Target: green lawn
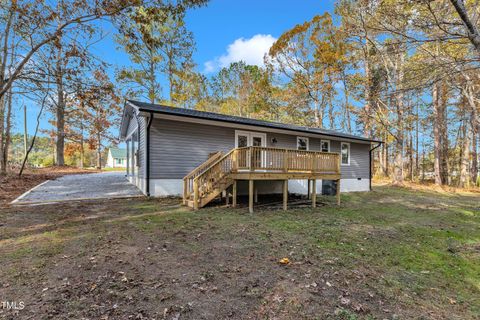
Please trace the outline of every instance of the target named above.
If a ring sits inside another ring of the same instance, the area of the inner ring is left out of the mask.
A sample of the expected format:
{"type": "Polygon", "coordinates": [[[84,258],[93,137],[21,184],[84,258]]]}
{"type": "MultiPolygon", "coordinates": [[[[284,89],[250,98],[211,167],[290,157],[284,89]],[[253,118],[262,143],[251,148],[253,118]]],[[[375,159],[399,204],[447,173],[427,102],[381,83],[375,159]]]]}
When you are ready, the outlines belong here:
{"type": "Polygon", "coordinates": [[[1,214],[0,263],[3,267],[0,288],[0,297],[26,300],[26,307],[19,315],[69,315],[73,317],[98,317],[125,318],[140,315],[146,318],[171,319],[275,319],[476,319],[480,313],[480,194],[460,194],[419,191],[389,187],[376,187],[372,193],[342,194],[342,206],[335,206],[333,198],[321,198],[322,205],[317,209],[303,208],[286,211],[258,210],[252,215],[244,208],[209,207],[196,212],[178,205],[178,199],[101,201],[78,204],[9,209],[1,214]],[[41,307],[62,300],[66,295],[69,302],[49,308],[41,307]],[[291,263],[283,266],[278,260],[287,257],[291,263]]]}
{"type": "Polygon", "coordinates": [[[119,172],[126,172],[126,168],[116,168],[104,167],[103,166],[102,171],[110,172],[112,171],[119,172]]]}

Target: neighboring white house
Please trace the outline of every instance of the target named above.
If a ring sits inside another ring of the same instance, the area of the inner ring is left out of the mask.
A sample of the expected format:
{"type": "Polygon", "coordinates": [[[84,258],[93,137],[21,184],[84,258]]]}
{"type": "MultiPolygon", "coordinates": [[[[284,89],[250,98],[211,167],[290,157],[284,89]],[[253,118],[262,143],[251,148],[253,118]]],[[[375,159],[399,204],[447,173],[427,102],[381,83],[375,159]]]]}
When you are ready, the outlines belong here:
{"type": "Polygon", "coordinates": [[[107,162],[107,167],[112,168],[126,168],[127,164],[127,154],[126,149],[114,148],[110,148],[108,153],[107,162]]]}

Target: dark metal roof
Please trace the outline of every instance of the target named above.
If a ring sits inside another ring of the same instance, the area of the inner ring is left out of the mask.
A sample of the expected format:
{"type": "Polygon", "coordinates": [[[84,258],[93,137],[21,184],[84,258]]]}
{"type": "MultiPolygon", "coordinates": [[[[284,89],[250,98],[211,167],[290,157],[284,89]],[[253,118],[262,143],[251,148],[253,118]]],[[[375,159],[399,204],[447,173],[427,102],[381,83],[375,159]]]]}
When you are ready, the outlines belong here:
{"type": "Polygon", "coordinates": [[[140,111],[158,113],[162,114],[187,117],[201,119],[218,121],[232,123],[270,128],[286,130],[313,134],[317,134],[325,136],[337,137],[368,142],[374,142],[381,143],[381,141],[368,138],[325,129],[308,127],[260,120],[215,113],[181,108],[171,107],[162,105],[154,104],[131,100],[126,101],[140,111]]]}

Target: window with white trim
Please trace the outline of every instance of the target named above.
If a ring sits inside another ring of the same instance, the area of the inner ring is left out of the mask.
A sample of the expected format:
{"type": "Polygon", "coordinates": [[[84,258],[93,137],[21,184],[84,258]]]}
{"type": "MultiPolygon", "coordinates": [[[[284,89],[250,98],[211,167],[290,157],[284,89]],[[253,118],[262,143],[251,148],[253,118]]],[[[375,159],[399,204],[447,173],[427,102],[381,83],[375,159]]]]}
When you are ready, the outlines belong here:
{"type": "Polygon", "coordinates": [[[321,140],[320,144],[320,148],[321,152],[330,152],[330,141],[328,140],[321,140]]]}
{"type": "Polygon", "coordinates": [[[341,145],[341,164],[344,165],[350,165],[350,143],[344,142],[342,142],[341,145]]]}
{"type": "Polygon", "coordinates": [[[305,137],[297,137],[297,150],[302,150],[306,151],[309,150],[309,138],[305,137]]]}

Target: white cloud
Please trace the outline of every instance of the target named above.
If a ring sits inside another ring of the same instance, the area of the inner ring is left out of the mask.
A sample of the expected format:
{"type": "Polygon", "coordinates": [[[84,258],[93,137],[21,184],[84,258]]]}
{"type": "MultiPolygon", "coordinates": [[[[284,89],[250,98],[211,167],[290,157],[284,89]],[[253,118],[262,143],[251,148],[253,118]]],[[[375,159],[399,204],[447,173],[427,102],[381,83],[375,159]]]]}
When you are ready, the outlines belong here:
{"type": "Polygon", "coordinates": [[[235,62],[243,61],[247,64],[252,65],[263,66],[264,62],[263,60],[265,53],[267,53],[272,45],[277,39],[270,35],[258,34],[249,39],[241,38],[237,39],[227,47],[227,53],[215,58],[215,59],[205,62],[204,67],[204,72],[207,73],[213,72],[220,68],[226,67],[235,62]]]}

